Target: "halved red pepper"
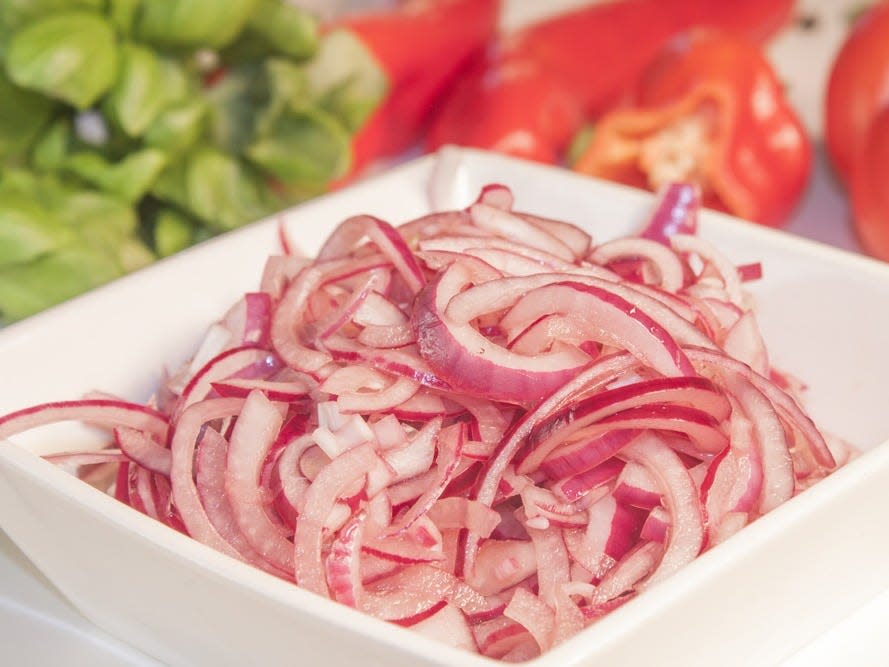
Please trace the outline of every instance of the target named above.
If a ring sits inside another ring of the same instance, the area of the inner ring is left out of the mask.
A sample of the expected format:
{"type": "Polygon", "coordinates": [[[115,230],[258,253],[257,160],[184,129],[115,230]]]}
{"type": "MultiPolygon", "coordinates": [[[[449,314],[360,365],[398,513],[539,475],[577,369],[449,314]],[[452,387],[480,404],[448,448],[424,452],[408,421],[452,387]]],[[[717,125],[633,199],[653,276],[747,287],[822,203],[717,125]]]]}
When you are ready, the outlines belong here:
{"type": "Polygon", "coordinates": [[[645,72],[634,92],[634,105],[608,113],[595,124],[590,145],[573,166],[577,171],[654,190],[671,181],[693,181],[701,187],[704,203],[756,222],[776,226],[784,222],[797,203],[807,184],[812,160],[811,145],[804,127],[785,97],[782,84],[757,44],[737,36],[715,33],[697,33],[666,48],[645,72]]]}
{"type": "Polygon", "coordinates": [[[352,32],[371,53],[389,80],[388,94],[382,103],[371,115],[353,139],[353,172],[375,159],[402,152],[418,140],[441,96],[464,68],[493,38],[498,24],[500,0],[401,0],[393,10],[347,16],[335,25],[352,32]]]}
{"type": "Polygon", "coordinates": [[[774,34],[791,17],[794,0],[746,0],[742,2],[720,2],[712,0],[611,0],[572,10],[528,27],[504,38],[453,91],[431,128],[426,144],[431,150],[448,143],[488,148],[551,163],[561,155],[584,117],[598,115],[613,105],[627,88],[633,84],[648,62],[671,38],[697,25],[739,33],[754,39],[764,39],[774,34]]]}
{"type": "Polygon", "coordinates": [[[571,138],[583,123],[584,112],[576,96],[551,75],[541,64],[531,59],[515,59],[489,69],[484,66],[474,68],[463,84],[457,84],[457,92],[449,98],[431,127],[426,140],[427,149],[434,150],[445,144],[454,144],[483,148],[546,163],[557,163],[571,138]]]}
{"type": "Polygon", "coordinates": [[[865,146],[868,129],[875,116],[889,104],[889,1],[884,0],[871,8],[858,19],[839,52],[833,64],[827,87],[824,123],[826,147],[836,173],[845,184],[849,186],[854,163],[860,150],[865,146]]]}
{"type": "Polygon", "coordinates": [[[889,106],[882,109],[871,122],[869,129],[864,135],[861,147],[853,160],[851,169],[850,190],[856,232],[863,247],[866,252],[885,261],[889,261],[889,106]]]}

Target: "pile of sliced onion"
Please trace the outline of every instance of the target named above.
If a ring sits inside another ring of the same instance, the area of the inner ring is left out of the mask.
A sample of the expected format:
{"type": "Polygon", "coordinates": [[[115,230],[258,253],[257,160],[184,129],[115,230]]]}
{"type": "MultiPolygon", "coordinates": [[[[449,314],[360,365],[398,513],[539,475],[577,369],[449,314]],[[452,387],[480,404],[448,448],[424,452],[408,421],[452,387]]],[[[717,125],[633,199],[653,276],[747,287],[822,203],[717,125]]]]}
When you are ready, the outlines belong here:
{"type": "Polygon", "coordinates": [[[49,422],[76,419],[108,430],[108,449],[47,457],[93,477],[101,466],[116,471],[111,490],[120,501],[206,544],[325,597],[493,658],[515,661],[534,657],[604,616],[842,464],[787,389],[789,382],[772,368],[741,284],[760,275],[759,265],[736,266],[695,234],[697,199],[690,186],[672,185],[640,235],[595,244],[587,233],[570,224],[516,211],[510,190],[493,184],[466,210],[435,213],[396,227],[365,214],[342,222],[313,261],[287,254],[270,258],[258,291],[247,294],[211,329],[191,362],[171,376],[146,406],[104,396],[38,406],[0,418],[0,439],[49,422]]]}

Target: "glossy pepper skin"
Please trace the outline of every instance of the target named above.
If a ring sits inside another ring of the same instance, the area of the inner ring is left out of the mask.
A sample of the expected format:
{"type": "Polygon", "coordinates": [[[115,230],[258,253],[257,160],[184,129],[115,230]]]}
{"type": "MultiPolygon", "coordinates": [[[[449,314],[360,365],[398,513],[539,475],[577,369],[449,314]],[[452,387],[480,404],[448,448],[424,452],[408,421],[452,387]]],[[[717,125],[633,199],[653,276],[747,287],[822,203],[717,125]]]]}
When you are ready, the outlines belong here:
{"type": "Polygon", "coordinates": [[[834,62],[828,83],[825,113],[825,137],[829,156],[837,174],[843,182],[849,185],[856,154],[864,145],[871,122],[881,109],[889,104],[889,2],[881,2],[864,14],[856,23],[834,62]]]}
{"type": "Polygon", "coordinates": [[[889,106],[886,106],[872,121],[864,137],[863,144],[852,163],[850,191],[856,232],[863,247],[866,252],[885,261],[889,261],[889,106]]]}
{"type": "Polygon", "coordinates": [[[693,181],[701,187],[705,204],[763,224],[777,226],[783,223],[795,207],[808,182],[812,159],[811,145],[803,125],[785,98],[782,84],[757,44],[739,37],[717,33],[697,33],[668,46],[643,74],[634,92],[633,106],[609,112],[596,123],[590,144],[573,168],[590,175],[655,189],[670,181],[693,181]]]}
{"type": "Polygon", "coordinates": [[[389,91],[384,101],[371,115],[353,139],[353,172],[375,159],[403,152],[418,140],[443,94],[472,58],[480,53],[494,36],[498,24],[500,0],[402,0],[390,11],[348,16],[336,26],[351,31],[373,55],[389,80],[389,91]]]}
{"type": "Polygon", "coordinates": [[[427,142],[430,149],[449,143],[501,150],[511,154],[547,162],[557,161],[585,117],[596,116],[612,106],[633,83],[649,61],[671,38],[698,25],[736,32],[757,40],[772,36],[792,15],[794,0],[746,0],[742,2],[716,2],[712,0],[615,0],[577,9],[537,23],[504,38],[453,91],[431,128],[427,142]]]}

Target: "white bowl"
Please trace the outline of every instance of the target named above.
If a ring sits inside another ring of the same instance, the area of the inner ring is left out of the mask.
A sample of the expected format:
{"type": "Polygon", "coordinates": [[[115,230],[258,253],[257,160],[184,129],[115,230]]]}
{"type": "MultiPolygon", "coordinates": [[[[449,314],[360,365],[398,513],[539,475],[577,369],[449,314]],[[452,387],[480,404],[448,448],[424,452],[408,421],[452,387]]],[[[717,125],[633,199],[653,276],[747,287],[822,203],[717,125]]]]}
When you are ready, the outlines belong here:
{"type": "MultiPolygon", "coordinates": [[[[777,662],[889,586],[889,533],[884,526],[889,501],[889,445],[885,398],[889,393],[889,266],[713,213],[704,214],[700,232],[740,263],[762,260],[766,277],[751,286],[774,364],[808,382],[807,406],[819,425],[869,451],[844,468],[696,560],[692,564],[533,663],[542,667],[582,664],[768,665],[777,662]]],[[[489,665],[493,662],[446,646],[313,595],[212,550],[128,508],[34,455],[91,442],[87,429],[66,425],[36,431],[0,447],[0,525],[71,602],[99,627],[170,664],[489,665]]],[[[142,400],[149,395],[165,364],[172,368],[191,354],[202,333],[240,294],[256,286],[265,257],[276,250],[279,218],[308,253],[314,252],[335,224],[353,213],[368,212],[397,223],[428,211],[430,198],[439,206],[466,206],[485,182],[504,182],[516,191],[517,207],[581,224],[599,239],[630,233],[643,222],[652,205],[651,195],[550,168],[474,151],[453,149],[412,163],[195,248],[0,332],[0,414],[41,401],[72,398],[95,388],[142,400]]]]}

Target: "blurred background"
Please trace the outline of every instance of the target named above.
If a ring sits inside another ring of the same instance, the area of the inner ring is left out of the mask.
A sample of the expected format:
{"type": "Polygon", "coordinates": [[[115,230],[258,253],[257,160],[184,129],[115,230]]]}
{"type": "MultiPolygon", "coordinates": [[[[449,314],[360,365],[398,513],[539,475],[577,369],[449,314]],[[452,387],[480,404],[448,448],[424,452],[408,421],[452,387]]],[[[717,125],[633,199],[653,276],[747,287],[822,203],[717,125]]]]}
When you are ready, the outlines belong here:
{"type": "MultiPolygon", "coordinates": [[[[861,215],[851,215],[851,128],[860,136],[882,102],[882,71],[889,71],[887,19],[859,40],[829,102],[828,77],[851,26],[873,2],[862,0],[753,0],[739,4],[686,0],[549,1],[517,0],[255,0],[183,2],[176,0],[0,0],[0,321],[13,322],[209,238],[450,142],[574,168],[590,175],[653,189],[672,179],[697,181],[709,206],[841,247],[889,258],[886,207],[874,178],[857,178],[861,215]],[[834,137],[824,129],[826,113],[837,108],[834,137]],[[855,74],[858,62],[871,62],[863,75],[855,74]]],[[[859,160],[882,164],[885,140],[859,160]]]]}

